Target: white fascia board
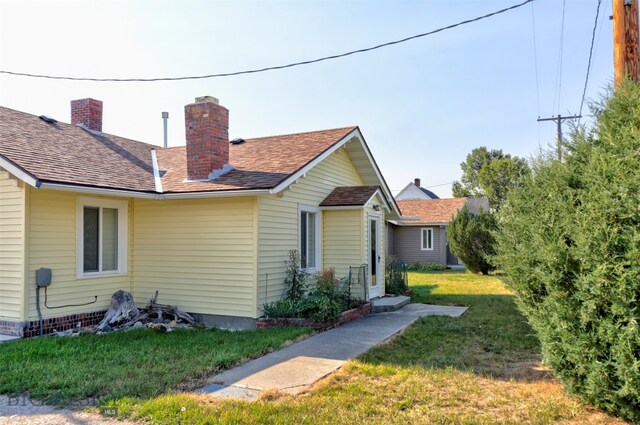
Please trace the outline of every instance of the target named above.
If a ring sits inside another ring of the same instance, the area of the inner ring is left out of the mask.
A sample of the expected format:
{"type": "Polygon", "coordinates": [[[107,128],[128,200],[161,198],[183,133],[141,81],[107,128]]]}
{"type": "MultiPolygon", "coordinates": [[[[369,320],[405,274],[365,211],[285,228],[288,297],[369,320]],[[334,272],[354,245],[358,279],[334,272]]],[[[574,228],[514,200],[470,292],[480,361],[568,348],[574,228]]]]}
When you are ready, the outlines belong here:
{"type": "Polygon", "coordinates": [[[40,183],[38,179],[2,156],[0,156],[0,167],[4,169],[12,175],[24,182],[34,187],[38,187],[40,183]]]}
{"type": "Polygon", "coordinates": [[[383,193],[378,188],[367,201],[365,204],[365,205],[371,202],[374,197],[378,194],[382,195],[380,196],[385,205],[384,206],[388,213],[392,212],[391,211],[391,207],[383,193]]]}
{"type": "Polygon", "coordinates": [[[393,211],[397,216],[401,216],[400,211],[390,190],[379,169],[361,133],[358,130],[359,139],[364,150],[369,160],[372,165],[378,179],[381,184],[380,186],[382,189],[385,196],[389,201],[393,211]]]}
{"type": "Polygon", "coordinates": [[[300,178],[304,176],[307,172],[340,148],[353,138],[357,137],[361,140],[363,139],[358,127],[350,132],[335,144],[320,155],[308,163],[300,170],[290,176],[280,184],[270,190],[270,194],[276,194],[284,190],[300,178]]]}
{"type": "Polygon", "coordinates": [[[276,194],[282,191],[302,177],[311,169],[323,160],[342,147],[349,141],[355,137],[359,140],[367,157],[373,168],[382,189],[385,198],[390,201],[389,205],[394,212],[399,216],[402,214],[397,206],[389,188],[386,183],[368,147],[360,130],[357,127],[349,133],[325,152],[307,164],[307,165],[274,188],[270,189],[270,194],[276,194]]]}

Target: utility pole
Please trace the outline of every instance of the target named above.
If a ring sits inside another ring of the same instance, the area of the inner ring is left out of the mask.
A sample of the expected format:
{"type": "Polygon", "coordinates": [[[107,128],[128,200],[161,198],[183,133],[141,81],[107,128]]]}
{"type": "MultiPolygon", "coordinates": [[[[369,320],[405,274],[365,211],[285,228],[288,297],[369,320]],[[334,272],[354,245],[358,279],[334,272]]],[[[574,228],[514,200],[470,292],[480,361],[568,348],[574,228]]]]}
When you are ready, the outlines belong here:
{"type": "Polygon", "coordinates": [[[562,155],[562,121],[570,119],[578,119],[582,117],[581,115],[563,116],[559,114],[555,117],[543,118],[538,117],[537,122],[546,121],[555,121],[557,125],[557,149],[558,159],[560,162],[562,155]]]}
{"type": "Polygon", "coordinates": [[[619,85],[626,75],[634,81],[640,81],[640,67],[639,12],[638,3],[640,0],[613,0],[613,19],[614,41],[614,58],[615,84],[619,85]]]}

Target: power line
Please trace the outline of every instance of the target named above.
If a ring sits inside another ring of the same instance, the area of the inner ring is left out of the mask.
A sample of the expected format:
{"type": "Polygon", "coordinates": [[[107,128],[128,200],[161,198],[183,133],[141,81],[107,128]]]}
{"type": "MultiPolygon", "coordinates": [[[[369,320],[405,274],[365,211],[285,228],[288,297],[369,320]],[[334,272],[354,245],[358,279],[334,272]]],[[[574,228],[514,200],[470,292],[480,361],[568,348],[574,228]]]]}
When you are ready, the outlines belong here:
{"type": "Polygon", "coordinates": [[[564,28],[565,20],[566,0],[563,0],[562,11],[562,15],[560,36],[559,57],[558,59],[559,65],[556,77],[557,103],[559,113],[560,109],[561,96],[562,82],[563,55],[563,50],[564,28]]]}
{"type": "Polygon", "coordinates": [[[310,60],[250,70],[195,76],[168,77],[152,78],[98,78],[57,76],[16,72],[3,70],[0,70],[0,74],[37,78],[79,81],[112,82],[146,82],[169,81],[189,80],[225,77],[258,73],[289,68],[331,60],[366,52],[406,42],[415,39],[431,35],[460,26],[475,22],[516,9],[536,0],[526,0],[521,3],[481,16],[471,19],[466,20],[427,32],[366,48],[350,51],[345,53],[328,56],[310,60]]]}
{"type": "Polygon", "coordinates": [[[599,12],[602,0],[598,0],[596,13],[591,42],[589,53],[589,57],[585,81],[580,105],[579,114],[577,115],[582,115],[582,112],[585,99],[586,93],[589,77],[595,39],[597,26],[598,24],[599,12]]]}
{"type": "Polygon", "coordinates": [[[534,6],[532,2],[531,7],[532,24],[533,38],[534,62],[535,69],[536,91],[537,105],[538,115],[540,115],[540,106],[539,83],[538,68],[537,51],[536,32],[534,6]]]}

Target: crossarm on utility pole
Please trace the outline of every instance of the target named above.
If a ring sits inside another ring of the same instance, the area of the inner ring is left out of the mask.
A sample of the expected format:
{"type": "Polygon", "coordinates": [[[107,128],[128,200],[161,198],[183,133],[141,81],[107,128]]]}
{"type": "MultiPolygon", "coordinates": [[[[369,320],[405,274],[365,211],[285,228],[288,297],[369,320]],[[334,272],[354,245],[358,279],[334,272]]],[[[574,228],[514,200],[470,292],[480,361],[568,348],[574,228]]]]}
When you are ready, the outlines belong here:
{"type": "Polygon", "coordinates": [[[562,152],[561,148],[562,142],[562,121],[569,119],[578,119],[582,117],[581,115],[563,116],[559,114],[555,117],[543,118],[538,117],[537,122],[546,121],[555,121],[557,125],[557,148],[558,160],[561,160],[562,152]]]}

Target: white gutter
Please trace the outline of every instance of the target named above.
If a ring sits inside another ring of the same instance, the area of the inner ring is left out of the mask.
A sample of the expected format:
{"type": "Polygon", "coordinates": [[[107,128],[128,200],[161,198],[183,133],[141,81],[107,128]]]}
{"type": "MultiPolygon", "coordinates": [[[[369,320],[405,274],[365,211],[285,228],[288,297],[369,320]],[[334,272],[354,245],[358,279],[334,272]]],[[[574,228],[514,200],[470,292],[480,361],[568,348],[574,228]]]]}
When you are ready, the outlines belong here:
{"type": "Polygon", "coordinates": [[[98,195],[108,195],[126,197],[153,199],[159,195],[152,193],[131,191],[115,189],[99,188],[71,185],[66,184],[42,182],[38,187],[41,189],[47,189],[65,191],[83,193],[98,195]]]}
{"type": "Polygon", "coordinates": [[[433,222],[413,223],[409,223],[397,222],[398,227],[399,226],[406,227],[415,227],[436,226],[445,226],[449,224],[448,222],[433,222]]]}
{"type": "Polygon", "coordinates": [[[105,195],[136,198],[151,199],[182,199],[227,197],[250,196],[269,194],[269,189],[259,190],[232,190],[228,191],[173,193],[159,193],[132,191],[114,189],[98,188],[82,186],[42,182],[38,187],[42,189],[47,189],[99,195],[105,195]]]}
{"type": "MultiPolygon", "coordinates": [[[[155,187],[156,192],[161,193],[163,192],[161,179],[160,177],[158,164],[156,151],[155,149],[151,149],[151,154],[153,170],[154,177],[155,187]]],[[[165,139],[165,148],[166,146],[166,137],[165,139]]],[[[166,126],[165,129],[166,131],[166,126]]]]}

